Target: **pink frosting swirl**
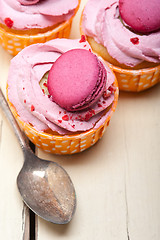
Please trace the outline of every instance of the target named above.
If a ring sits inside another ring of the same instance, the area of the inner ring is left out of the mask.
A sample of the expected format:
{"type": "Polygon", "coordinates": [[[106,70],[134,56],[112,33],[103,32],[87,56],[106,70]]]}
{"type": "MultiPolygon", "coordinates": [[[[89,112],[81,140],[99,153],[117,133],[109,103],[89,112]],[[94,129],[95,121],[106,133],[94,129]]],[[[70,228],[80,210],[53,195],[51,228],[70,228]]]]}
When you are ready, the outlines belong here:
{"type": "Polygon", "coordinates": [[[85,131],[94,128],[98,128],[106,119],[110,112],[110,110],[106,111],[107,107],[111,105],[114,99],[114,94],[111,87],[115,79],[113,74],[110,69],[106,66],[107,76],[105,96],[101,96],[96,103],[95,103],[88,109],[81,111],[73,112],[69,112],[62,108],[50,99],[42,90],[39,84],[45,73],[49,71],[56,60],[61,54],[72,49],[90,49],[90,46],[85,42],[79,42],[79,40],[61,39],[56,39],[43,44],[36,44],[28,47],[23,50],[15,57],[11,61],[8,80],[8,96],[10,101],[15,107],[21,119],[26,122],[31,124],[36,129],[40,131],[46,130],[49,128],[61,134],[72,133],[79,131],[85,131]]]}
{"type": "Polygon", "coordinates": [[[120,63],[129,66],[133,67],[139,64],[144,61],[155,63],[160,63],[160,31],[155,32],[147,35],[138,34],[130,30],[129,27],[124,24],[120,18],[119,10],[118,8],[119,4],[119,0],[100,0],[97,5],[97,0],[89,0],[87,3],[83,13],[83,19],[82,26],[84,33],[88,36],[93,37],[95,41],[101,44],[107,48],[109,54],[120,63]]]}
{"type": "Polygon", "coordinates": [[[6,19],[10,18],[13,23],[12,28],[18,30],[24,30],[36,28],[43,28],[50,27],[67,20],[75,13],[75,10],[78,5],[78,0],[35,0],[31,1],[27,0],[0,0],[0,23],[5,24],[5,19],[6,19]]]}

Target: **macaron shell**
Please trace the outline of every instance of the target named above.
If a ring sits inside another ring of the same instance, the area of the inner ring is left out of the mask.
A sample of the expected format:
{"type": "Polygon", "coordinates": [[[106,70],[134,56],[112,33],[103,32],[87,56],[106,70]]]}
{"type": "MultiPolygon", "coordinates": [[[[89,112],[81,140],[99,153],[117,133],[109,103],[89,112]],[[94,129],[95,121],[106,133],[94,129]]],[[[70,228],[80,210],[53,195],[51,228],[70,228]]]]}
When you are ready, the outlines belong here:
{"type": "Polygon", "coordinates": [[[160,1],[158,0],[119,0],[119,9],[121,17],[126,24],[128,25],[134,30],[141,33],[149,33],[157,30],[160,29],[160,1]]]}
{"type": "Polygon", "coordinates": [[[98,58],[87,50],[78,49],[74,49],[67,52],[62,55],[57,60],[52,67],[49,73],[48,80],[48,88],[49,92],[52,97],[53,101],[55,101],[58,105],[67,110],[72,111],[76,108],[83,108],[83,104],[87,108],[93,100],[93,94],[95,99],[95,92],[99,98],[99,90],[103,92],[103,86],[105,86],[106,76],[100,71],[102,67],[99,63],[98,58]]]}
{"type": "Polygon", "coordinates": [[[30,5],[35,4],[39,2],[39,0],[17,0],[23,5],[30,5]]]}

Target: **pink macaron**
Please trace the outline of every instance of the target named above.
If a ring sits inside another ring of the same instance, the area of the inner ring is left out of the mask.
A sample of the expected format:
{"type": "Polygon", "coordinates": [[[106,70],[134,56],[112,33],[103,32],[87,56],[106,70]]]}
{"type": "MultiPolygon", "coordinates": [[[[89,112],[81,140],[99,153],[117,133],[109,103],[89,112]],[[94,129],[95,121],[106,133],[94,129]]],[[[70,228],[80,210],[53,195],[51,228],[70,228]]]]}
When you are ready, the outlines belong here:
{"type": "Polygon", "coordinates": [[[39,0],[17,0],[23,5],[31,5],[35,4],[39,2],[39,0]]]}
{"type": "Polygon", "coordinates": [[[157,30],[160,29],[160,0],[119,0],[119,10],[122,20],[135,31],[139,32],[140,33],[146,33],[146,34],[157,30]]]}
{"type": "Polygon", "coordinates": [[[106,70],[101,61],[94,54],[87,50],[81,49],[75,49],[67,51],[63,54],[56,60],[51,69],[48,76],[48,91],[51,96],[53,101],[57,103],[60,106],[68,111],[77,111],[85,109],[89,107],[95,103],[102,95],[106,86],[106,81],[107,75],[106,70]]]}

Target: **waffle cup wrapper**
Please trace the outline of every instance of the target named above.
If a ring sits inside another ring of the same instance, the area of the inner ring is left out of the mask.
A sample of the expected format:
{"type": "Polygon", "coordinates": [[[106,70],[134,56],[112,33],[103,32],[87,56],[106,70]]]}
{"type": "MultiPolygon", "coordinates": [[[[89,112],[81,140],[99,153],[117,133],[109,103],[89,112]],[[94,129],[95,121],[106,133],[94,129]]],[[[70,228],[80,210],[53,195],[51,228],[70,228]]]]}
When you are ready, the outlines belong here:
{"type": "Polygon", "coordinates": [[[95,144],[103,135],[108,125],[109,125],[110,119],[112,115],[116,108],[118,99],[118,91],[119,93],[118,86],[116,78],[114,84],[116,91],[115,89],[114,96],[114,100],[111,106],[110,113],[105,121],[99,128],[86,131],[82,133],[71,135],[65,135],[63,136],[50,134],[48,133],[38,131],[29,124],[22,121],[18,114],[17,113],[15,108],[11,102],[9,100],[7,94],[7,100],[11,110],[19,125],[21,129],[27,136],[32,143],[39,148],[43,149],[45,152],[62,155],[78,153],[83,151],[95,144]]]}
{"type": "Polygon", "coordinates": [[[119,90],[131,92],[140,92],[150,88],[156,84],[160,82],[160,65],[156,67],[143,69],[137,70],[131,70],[123,69],[119,67],[117,67],[105,61],[105,62],[115,74],[118,82],[119,88],[119,90]]]}
{"type": "Polygon", "coordinates": [[[76,9],[74,15],[68,20],[60,24],[56,27],[51,30],[47,31],[43,33],[35,34],[31,35],[23,34],[17,34],[4,30],[6,29],[0,28],[0,43],[4,49],[8,51],[11,55],[15,56],[16,55],[24,48],[32,44],[39,43],[43,43],[50,40],[57,38],[68,38],[70,34],[72,23],[73,19],[79,8],[80,2],[80,0],[79,0],[79,4],[76,9]]]}

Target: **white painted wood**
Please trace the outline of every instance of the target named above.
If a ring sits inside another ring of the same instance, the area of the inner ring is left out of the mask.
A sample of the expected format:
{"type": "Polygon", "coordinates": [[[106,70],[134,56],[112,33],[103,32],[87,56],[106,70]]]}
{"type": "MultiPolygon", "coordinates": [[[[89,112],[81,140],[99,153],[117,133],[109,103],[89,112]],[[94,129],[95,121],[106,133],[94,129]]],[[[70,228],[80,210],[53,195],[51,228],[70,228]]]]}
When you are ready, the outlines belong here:
{"type": "MultiPolygon", "coordinates": [[[[0,112],[0,200],[0,238],[7,240],[29,240],[29,225],[28,208],[24,207],[21,198],[17,189],[16,180],[17,175],[20,170],[23,163],[23,156],[20,147],[11,127],[1,111],[0,112]]],[[[7,76],[8,74],[8,69],[11,56],[8,54],[0,47],[0,85],[3,90],[4,94],[5,94],[7,76]]]]}
{"type": "MultiPolygon", "coordinates": [[[[160,84],[142,93],[137,94],[131,93],[120,93],[119,101],[117,109],[103,138],[92,148],[80,154],[69,156],[59,156],[47,154],[40,150],[37,150],[37,154],[42,158],[59,162],[69,173],[75,186],[77,195],[77,208],[74,217],[70,224],[62,226],[49,223],[39,218],[36,219],[36,240],[49,240],[53,239],[60,240],[95,240],[99,239],[120,240],[159,240],[160,232],[160,142],[160,84]]],[[[0,210],[0,238],[7,240],[29,240],[29,225],[28,208],[23,209],[23,205],[16,184],[16,177],[23,163],[22,153],[16,138],[9,124],[0,111],[0,210]]],[[[9,62],[11,58],[0,46],[0,85],[5,93],[9,62]]],[[[82,0],[80,9],[74,21],[71,36],[71,38],[75,38],[80,37],[79,30],[79,20],[81,11],[87,0],[82,0]]]]}
{"type": "Polygon", "coordinates": [[[126,190],[126,194],[127,210],[128,214],[127,218],[128,224],[128,233],[131,239],[142,239],[149,240],[151,239],[158,240],[160,235],[160,158],[160,88],[160,84],[153,88],[140,94],[128,94],[124,93],[120,95],[120,115],[123,120],[123,133],[125,138],[126,162],[125,160],[126,190]]]}

